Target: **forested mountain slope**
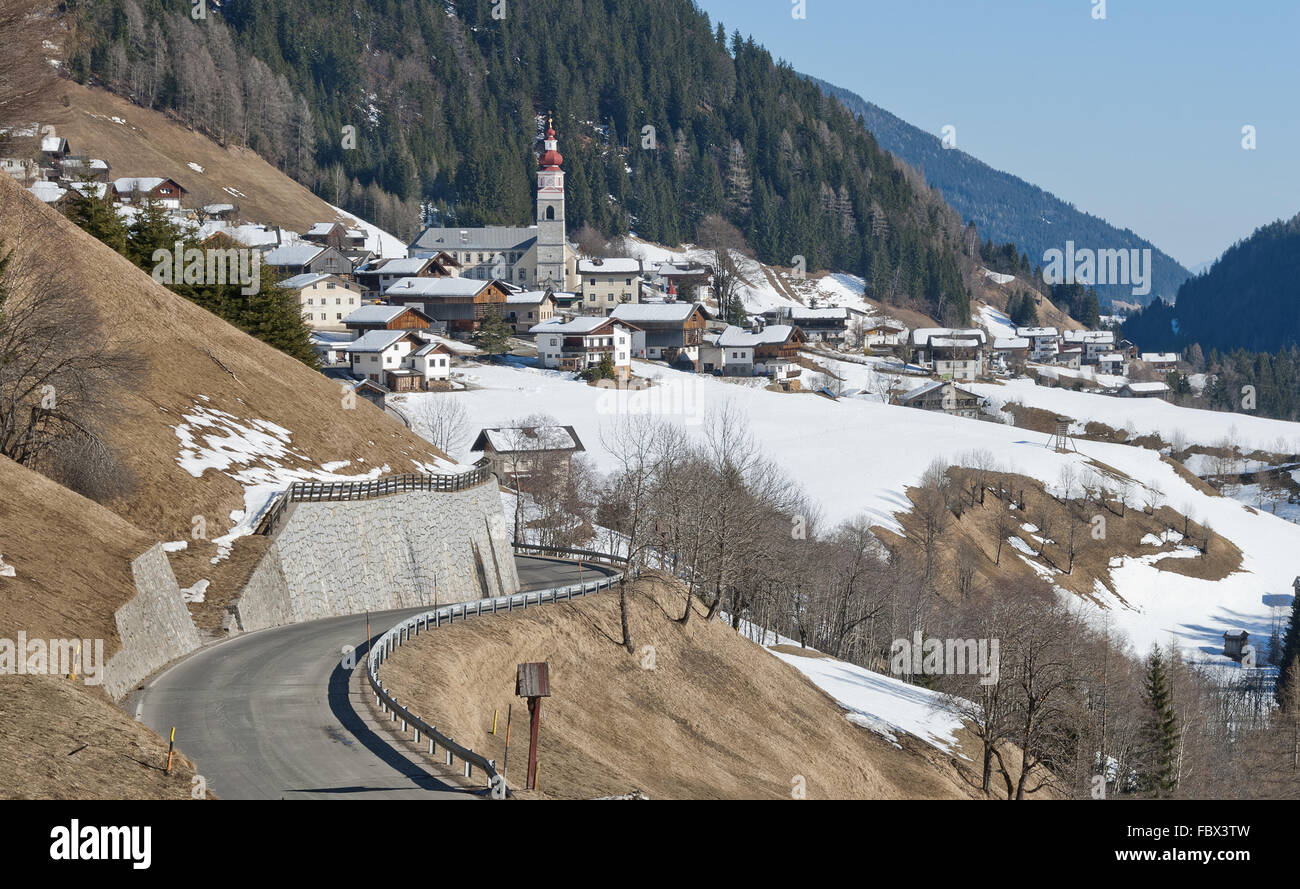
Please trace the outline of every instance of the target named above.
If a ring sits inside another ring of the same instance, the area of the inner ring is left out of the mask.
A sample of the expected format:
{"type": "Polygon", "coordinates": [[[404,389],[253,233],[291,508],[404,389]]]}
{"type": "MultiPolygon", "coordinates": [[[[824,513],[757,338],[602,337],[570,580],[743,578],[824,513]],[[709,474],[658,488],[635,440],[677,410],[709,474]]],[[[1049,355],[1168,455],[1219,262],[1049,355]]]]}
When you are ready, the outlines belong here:
{"type": "Polygon", "coordinates": [[[699,219],[718,212],[740,227],[761,259],[769,263],[834,269],[863,275],[874,297],[923,305],[933,315],[964,322],[968,314],[960,218],[935,194],[897,165],[847,110],[754,43],[713,24],[688,0],[616,3],[599,0],[540,0],[510,5],[503,19],[486,3],[420,4],[398,0],[230,0],[194,21],[189,0],[102,0],[75,6],[67,70],[77,80],[102,85],[144,107],[163,110],[225,143],[249,146],[330,201],[405,237],[416,232],[422,207],[443,222],[517,224],[533,218],[533,152],[542,116],[553,112],[567,163],[570,229],[589,223],[608,235],[633,230],[652,241],[673,244],[694,238],[699,219]]]}
{"type": "Polygon", "coordinates": [[[853,114],[859,115],[881,146],[922,172],[927,182],[967,221],[975,223],[982,237],[998,243],[1013,242],[1036,263],[1041,263],[1044,250],[1065,248],[1066,239],[1092,249],[1151,249],[1153,265],[1151,295],[1135,298],[1131,287],[1119,285],[1097,286],[1099,297],[1128,303],[1149,301],[1159,297],[1171,298],[1190,274],[1183,266],[1131,230],[1118,228],[1013,175],[995,169],[959,149],[945,149],[938,137],[919,129],[848,90],[810,77],[820,88],[842,101],[853,114]]]}

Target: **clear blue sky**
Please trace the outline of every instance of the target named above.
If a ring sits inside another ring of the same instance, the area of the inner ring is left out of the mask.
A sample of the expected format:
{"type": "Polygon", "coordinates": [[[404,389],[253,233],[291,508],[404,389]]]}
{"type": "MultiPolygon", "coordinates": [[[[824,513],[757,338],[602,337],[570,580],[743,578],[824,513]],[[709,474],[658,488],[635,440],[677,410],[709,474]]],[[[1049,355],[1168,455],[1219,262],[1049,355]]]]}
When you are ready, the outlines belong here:
{"type": "Polygon", "coordinates": [[[1133,229],[1188,266],[1210,260],[1260,225],[1300,212],[1300,2],[1296,0],[1106,0],[1106,20],[1093,20],[1094,0],[806,0],[806,19],[792,18],[793,0],[695,0],[714,22],[750,36],[798,70],[844,87],[936,136],[946,124],[956,127],[957,147],[998,169],[1009,171],[1116,225],[1133,229]],[[1256,127],[1257,149],[1242,149],[1242,127],[1256,127]]]}

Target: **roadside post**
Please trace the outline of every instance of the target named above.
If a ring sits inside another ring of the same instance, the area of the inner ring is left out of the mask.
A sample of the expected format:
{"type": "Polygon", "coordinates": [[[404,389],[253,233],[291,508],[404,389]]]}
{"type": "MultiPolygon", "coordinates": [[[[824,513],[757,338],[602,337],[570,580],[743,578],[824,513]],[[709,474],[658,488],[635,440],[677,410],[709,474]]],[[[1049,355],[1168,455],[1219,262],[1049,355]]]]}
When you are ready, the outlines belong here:
{"type": "Polygon", "coordinates": [[[542,699],[551,695],[549,679],[549,666],[547,662],[519,663],[517,670],[516,695],[527,699],[530,718],[530,732],[526,790],[532,790],[536,788],[537,756],[542,705],[542,699]]]}

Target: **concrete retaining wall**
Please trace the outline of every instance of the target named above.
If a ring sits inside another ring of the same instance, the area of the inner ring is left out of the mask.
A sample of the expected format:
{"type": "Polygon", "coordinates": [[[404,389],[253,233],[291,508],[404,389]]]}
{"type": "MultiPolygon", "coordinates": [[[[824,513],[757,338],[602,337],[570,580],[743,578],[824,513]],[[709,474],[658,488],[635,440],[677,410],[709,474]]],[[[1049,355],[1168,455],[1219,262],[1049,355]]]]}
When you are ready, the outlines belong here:
{"type": "Polygon", "coordinates": [[[122,648],[107,661],[104,677],[105,690],[113,699],[120,699],[140,681],[169,662],[199,647],[200,639],[161,543],[157,544],[132,561],[132,570],[138,594],[114,613],[122,648]]]}
{"type": "Polygon", "coordinates": [[[296,503],[234,606],[234,631],[246,631],[344,614],[446,604],[514,593],[519,585],[508,524],[502,510],[496,480],[459,492],[413,492],[362,501],[296,503]]]}

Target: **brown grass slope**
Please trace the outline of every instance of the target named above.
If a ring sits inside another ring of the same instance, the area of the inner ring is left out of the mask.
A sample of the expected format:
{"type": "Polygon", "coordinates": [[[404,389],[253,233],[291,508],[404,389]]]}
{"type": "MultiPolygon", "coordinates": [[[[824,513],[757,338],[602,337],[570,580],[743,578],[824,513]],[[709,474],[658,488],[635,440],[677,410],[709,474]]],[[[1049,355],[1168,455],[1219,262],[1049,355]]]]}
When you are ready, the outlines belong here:
{"type": "Polygon", "coordinates": [[[185,755],[176,752],[170,773],[166,772],[168,743],[146,726],[136,722],[109,701],[100,691],[62,677],[0,677],[0,795],[1,799],[191,799],[195,766],[185,755]]]}
{"type": "Polygon", "coordinates": [[[56,111],[48,120],[70,143],[75,152],[109,161],[112,177],[157,176],[172,178],[191,193],[186,206],[230,202],[239,205],[243,218],[267,224],[276,224],[301,233],[314,222],[333,220],[338,216],[328,204],[248,149],[224,147],[163,114],[140,107],[102,90],[60,79],[57,88],[56,111]],[[204,168],[202,173],[189,167],[190,162],[204,168]],[[240,194],[232,196],[225,188],[236,190],[240,194]]]}
{"type": "MultiPolygon", "coordinates": [[[[112,512],[0,456],[0,553],[15,570],[15,577],[0,577],[0,638],[15,640],[21,630],[30,639],[103,638],[105,661],[120,648],[113,612],[136,594],[129,561],[154,543],[151,538],[112,512]]],[[[194,766],[178,753],[171,775],[165,775],[166,741],[119,709],[101,689],[62,677],[0,676],[0,798],[83,799],[111,798],[174,799],[189,798],[194,766]]]]}
{"type": "Polygon", "coordinates": [[[641,790],[652,798],[746,798],[789,799],[796,775],[807,780],[807,798],[962,798],[976,795],[944,755],[914,739],[900,735],[904,750],[847,721],[843,710],[799,673],[720,622],[705,622],[699,614],[685,627],[675,621],[683,604],[680,592],[659,580],[644,578],[631,595],[631,630],[639,651],[633,656],[614,643],[619,627],[617,595],[603,593],[577,602],[472,620],[427,633],[400,648],[384,669],[384,679],[399,699],[457,740],[503,763],[506,705],[514,704],[509,771],[510,785],[522,787],[527,755],[527,709],[513,694],[517,663],[548,660],[553,696],[544,702],[539,757],[539,790],[525,798],[589,798],[641,790]],[[498,736],[490,735],[495,711],[499,714],[498,736]],[[649,653],[653,645],[653,669],[644,669],[649,653]]]}
{"type": "MultiPolygon", "coordinates": [[[[59,264],[81,289],[104,323],[100,335],[112,345],[128,347],[138,355],[143,381],[110,393],[117,412],[109,428],[110,441],[124,456],[138,483],[133,492],[108,506],[154,540],[190,540],[194,516],[204,516],[209,540],[226,532],[232,524],[230,512],[244,508],[242,485],[211,468],[195,479],[176,462],[181,446],[175,427],[198,406],[226,412],[243,421],[257,419],[273,422],[291,432],[291,448],[298,456],[280,461],[285,468],[311,469],[329,461],[353,461],[342,473],[352,474],[387,465],[392,472],[415,471],[414,461],[427,461],[442,455],[391,417],[361,399],[346,409],[337,384],[152,281],[145,273],[41,203],[7,177],[0,177],[0,243],[20,254],[35,254],[38,263],[59,264]]],[[[174,561],[183,586],[202,576],[212,580],[214,597],[243,579],[220,576],[239,561],[232,559],[213,572],[208,562],[214,548],[199,541],[174,561]]]]}

